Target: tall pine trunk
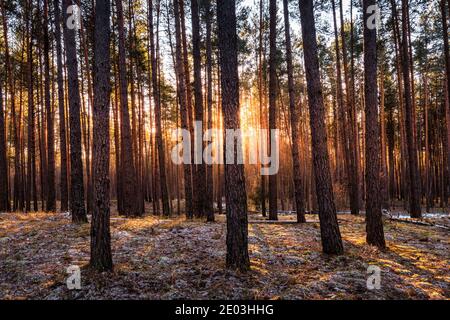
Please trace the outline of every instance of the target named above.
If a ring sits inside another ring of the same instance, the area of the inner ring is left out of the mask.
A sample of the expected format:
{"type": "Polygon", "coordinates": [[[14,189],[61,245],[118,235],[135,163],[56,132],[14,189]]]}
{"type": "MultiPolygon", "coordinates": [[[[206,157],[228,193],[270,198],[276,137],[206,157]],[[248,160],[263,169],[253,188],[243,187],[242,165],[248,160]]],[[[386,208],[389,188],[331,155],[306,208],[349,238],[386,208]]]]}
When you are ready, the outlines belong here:
{"type": "Polygon", "coordinates": [[[12,62],[10,56],[9,47],[8,24],[8,20],[4,0],[1,0],[0,5],[1,5],[3,29],[4,36],[5,58],[6,70],[7,76],[9,97],[11,114],[14,150],[14,174],[13,189],[14,189],[12,210],[15,211],[23,208],[21,204],[23,203],[23,193],[20,191],[23,190],[22,171],[20,157],[20,133],[18,127],[18,122],[15,101],[14,76],[12,62]]]}
{"type": "Polygon", "coordinates": [[[301,171],[299,150],[300,146],[299,119],[299,111],[296,105],[296,98],[294,88],[292,52],[290,28],[289,15],[288,0],[283,0],[284,17],[285,27],[286,53],[288,80],[289,99],[291,123],[292,139],[292,149],[293,165],[295,206],[297,213],[297,220],[300,224],[306,222],[305,215],[305,208],[303,194],[303,183],[301,177],[301,171]]]}
{"type": "MultiPolygon", "coordinates": [[[[448,97],[450,97],[450,57],[449,48],[448,25],[448,9],[445,0],[440,0],[441,6],[442,23],[443,31],[444,52],[446,67],[446,79],[447,101],[448,103],[448,97]]],[[[446,120],[447,134],[447,159],[448,179],[447,183],[450,187],[450,106],[446,104],[445,109],[446,120]]],[[[449,2],[449,6],[450,8],[450,0],[449,2]]]]}
{"type": "Polygon", "coordinates": [[[163,213],[166,217],[170,215],[170,211],[166,175],[166,169],[164,145],[162,135],[161,112],[161,106],[160,95],[158,85],[158,58],[155,52],[155,43],[153,25],[153,1],[149,1],[148,6],[148,15],[149,27],[151,64],[152,80],[152,88],[155,111],[156,135],[156,142],[158,151],[159,169],[161,190],[161,194],[163,209],[163,213]]]}
{"type": "Polygon", "coordinates": [[[319,214],[323,252],[329,254],[342,254],[344,250],[337,219],[331,177],[329,158],[327,147],[327,136],[325,122],[325,110],[322,93],[322,86],[320,80],[320,75],[317,44],[315,25],[312,0],[299,0],[304,51],[304,55],[310,114],[310,118],[315,184],[319,214]]]}
{"type": "Polygon", "coordinates": [[[44,0],[44,54],[45,76],[45,104],[47,116],[47,182],[48,188],[47,193],[46,212],[55,212],[56,210],[55,172],[55,160],[54,137],[54,126],[52,104],[50,97],[50,59],[49,54],[50,48],[49,31],[48,33],[49,23],[49,7],[48,0],[44,0]]]}
{"type": "MultiPolygon", "coordinates": [[[[205,4],[206,18],[206,46],[207,90],[207,106],[208,118],[207,122],[208,126],[208,130],[212,130],[212,123],[213,119],[212,116],[213,94],[212,61],[212,22],[213,14],[210,2],[206,0],[205,4]]],[[[207,165],[206,197],[206,206],[205,204],[207,219],[208,222],[212,222],[215,220],[214,215],[213,199],[214,197],[213,190],[214,192],[213,169],[213,165],[207,165]]]]}
{"type": "MultiPolygon", "coordinates": [[[[270,0],[269,4],[270,20],[270,42],[269,69],[269,126],[270,130],[277,130],[277,92],[278,92],[276,68],[277,63],[276,59],[277,49],[276,43],[277,15],[277,0],[270,0]]],[[[278,220],[278,205],[277,207],[278,198],[277,175],[273,175],[269,176],[269,220],[278,220]]],[[[272,144],[275,142],[269,139],[269,149],[272,150],[272,144]]],[[[274,155],[270,154],[273,159],[274,155]]]]}
{"type": "MultiPolygon", "coordinates": [[[[234,0],[218,0],[217,5],[218,27],[218,39],[220,54],[222,101],[222,107],[224,118],[224,130],[231,129],[235,130],[240,129],[239,107],[239,85],[237,47],[236,5],[234,0]]],[[[247,206],[247,199],[245,183],[244,168],[243,164],[237,164],[237,150],[234,150],[234,159],[236,164],[225,164],[225,189],[227,220],[227,251],[226,264],[229,269],[238,269],[244,271],[250,269],[250,263],[248,251],[248,229],[247,206]]],[[[242,148],[239,144],[236,148],[242,148]]]]}
{"type": "Polygon", "coordinates": [[[409,209],[412,218],[421,218],[421,205],[420,201],[421,197],[420,184],[420,178],[418,170],[417,145],[414,135],[414,114],[412,98],[413,93],[411,88],[410,69],[410,59],[408,41],[408,0],[402,0],[402,38],[401,49],[404,92],[405,110],[406,108],[405,118],[406,138],[407,138],[409,177],[410,193],[409,202],[410,200],[409,209]]]}
{"type": "Polygon", "coordinates": [[[91,229],[91,254],[90,265],[99,271],[113,271],[111,248],[110,223],[110,183],[109,174],[110,152],[110,134],[109,130],[110,126],[109,122],[110,114],[110,95],[111,91],[110,78],[111,63],[110,62],[110,0],[97,0],[95,7],[95,34],[94,57],[94,95],[93,118],[93,198],[94,196],[91,229]]]}
{"type": "Polygon", "coordinates": [[[366,170],[365,168],[367,191],[366,203],[367,243],[381,248],[385,248],[385,244],[382,219],[380,188],[380,132],[378,108],[377,69],[377,34],[376,27],[369,24],[369,18],[368,7],[375,5],[375,0],[363,0],[364,44],[365,105],[366,145],[366,170]]]}
{"type": "Polygon", "coordinates": [[[9,198],[8,185],[8,167],[7,158],[6,131],[5,118],[3,106],[3,93],[2,82],[0,79],[0,212],[5,212],[10,210],[9,198]]]}
{"type": "MultiPolygon", "coordinates": [[[[187,113],[188,117],[188,123],[192,141],[194,140],[193,114],[192,99],[192,92],[191,83],[189,62],[188,51],[187,37],[186,32],[186,24],[185,13],[184,0],[179,0],[179,15],[180,15],[182,47],[183,52],[182,52],[184,71],[185,77],[184,77],[186,92],[187,113]]],[[[192,165],[192,181],[195,174],[196,167],[192,165]]],[[[191,148],[191,152],[192,160],[194,157],[194,148],[191,148]]]]}
{"type": "Polygon", "coordinates": [[[28,173],[27,182],[27,200],[26,210],[31,211],[31,201],[33,201],[33,207],[34,211],[38,211],[37,202],[36,173],[35,135],[35,110],[33,92],[33,46],[32,42],[33,32],[33,26],[31,26],[32,16],[32,0],[27,5],[28,14],[27,23],[27,40],[28,44],[27,51],[27,66],[28,104],[28,155],[27,162],[28,160],[27,169],[28,173]]]}
{"type": "MultiPolygon", "coordinates": [[[[381,204],[383,209],[390,209],[389,200],[389,191],[388,174],[387,151],[386,123],[385,102],[385,69],[384,65],[383,65],[380,74],[380,125],[381,152],[381,166],[380,173],[381,171],[380,184],[380,198],[381,204]]],[[[384,59],[381,63],[382,65],[384,61],[384,59]]]]}
{"type": "MultiPolygon", "coordinates": [[[[175,31],[176,43],[176,70],[178,77],[178,98],[180,107],[181,123],[182,129],[189,131],[190,128],[189,123],[187,95],[186,84],[185,64],[184,63],[182,47],[182,34],[181,25],[180,8],[182,5],[182,1],[178,0],[174,0],[175,31]]],[[[189,219],[193,219],[192,187],[192,168],[190,163],[185,163],[183,168],[184,172],[185,205],[186,217],[189,219]]]]}
{"type": "Polygon", "coordinates": [[[128,90],[127,71],[125,45],[125,37],[124,18],[122,0],[116,0],[116,4],[119,35],[119,71],[120,93],[121,128],[121,162],[122,184],[122,214],[129,217],[134,217],[143,215],[140,209],[139,197],[139,193],[136,174],[136,169],[134,163],[134,155],[128,101],[128,90]]]}
{"type": "Polygon", "coordinates": [[[347,121],[347,130],[349,131],[348,142],[348,171],[347,169],[349,187],[350,203],[350,207],[352,215],[358,215],[360,210],[359,203],[360,199],[359,168],[358,159],[357,155],[359,151],[358,144],[358,140],[356,114],[356,108],[354,98],[352,91],[348,64],[346,38],[345,36],[344,21],[343,0],[340,0],[340,15],[341,31],[342,53],[344,73],[344,77],[346,90],[347,119],[343,121],[347,121]]]}
{"type": "Polygon", "coordinates": [[[194,105],[195,121],[201,124],[202,131],[196,133],[198,137],[199,143],[194,142],[195,156],[196,161],[194,162],[196,167],[195,172],[196,173],[193,177],[194,210],[197,217],[205,217],[207,213],[206,170],[206,166],[203,160],[203,138],[204,126],[203,122],[204,118],[201,70],[200,33],[199,9],[198,0],[191,0],[192,30],[193,62],[194,60],[194,91],[195,103],[194,105]]]}
{"type": "MultiPolygon", "coordinates": [[[[64,35],[66,54],[66,59],[68,75],[68,91],[69,113],[70,137],[70,209],[72,216],[72,221],[76,223],[84,223],[88,221],[86,214],[84,196],[83,171],[81,137],[80,108],[81,104],[78,74],[78,70],[77,51],[75,37],[75,29],[69,29],[67,23],[63,23],[64,29],[64,35]]],[[[72,4],[71,0],[63,0],[64,21],[68,21],[67,9],[72,4]]]]}
{"type": "MultiPolygon", "coordinates": [[[[340,148],[338,148],[341,152],[344,163],[345,172],[347,176],[347,179],[349,179],[351,170],[349,165],[350,161],[350,156],[348,140],[347,124],[346,111],[344,107],[342,80],[341,57],[339,42],[337,22],[336,13],[336,7],[335,2],[336,1],[332,0],[333,21],[334,29],[335,46],[336,56],[336,92],[338,125],[339,129],[338,132],[339,136],[338,139],[340,143],[340,148]]],[[[347,184],[348,188],[348,193],[350,196],[350,184],[347,184]]],[[[340,167],[338,163],[338,170],[340,170],[340,167]]],[[[339,174],[340,178],[342,176],[339,174]]]]}
{"type": "MultiPolygon", "coordinates": [[[[266,86],[263,75],[264,72],[263,67],[263,43],[264,21],[264,5],[263,0],[260,0],[259,7],[259,37],[258,60],[258,88],[259,98],[260,128],[264,130],[265,122],[265,106],[264,102],[265,100],[264,89],[266,86]]],[[[266,206],[266,177],[263,175],[261,175],[260,188],[261,188],[260,195],[261,209],[263,217],[267,217],[266,206]]],[[[267,140],[263,137],[260,141],[260,149],[267,147],[267,140]]],[[[263,164],[261,164],[261,169],[263,168],[263,164]]]]}
{"type": "Polygon", "coordinates": [[[55,29],[57,64],[58,101],[59,119],[59,134],[60,142],[59,140],[60,154],[60,193],[61,211],[64,212],[68,210],[68,183],[67,148],[66,123],[64,85],[63,73],[62,56],[61,33],[61,23],[60,0],[54,0],[55,24],[55,29]]]}

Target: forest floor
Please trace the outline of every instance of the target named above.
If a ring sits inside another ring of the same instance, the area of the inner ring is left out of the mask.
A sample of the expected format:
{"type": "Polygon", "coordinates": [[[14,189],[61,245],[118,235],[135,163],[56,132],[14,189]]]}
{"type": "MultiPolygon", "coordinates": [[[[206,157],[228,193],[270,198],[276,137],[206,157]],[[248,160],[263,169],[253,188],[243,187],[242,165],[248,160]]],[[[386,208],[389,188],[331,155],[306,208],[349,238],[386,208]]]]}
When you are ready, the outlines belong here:
{"type": "Polygon", "coordinates": [[[71,225],[69,214],[0,214],[0,299],[450,299],[450,243],[449,230],[386,220],[385,229],[389,249],[383,252],[366,245],[364,217],[340,215],[339,219],[346,252],[342,257],[327,256],[321,253],[320,229],[317,217],[308,215],[308,223],[303,225],[291,224],[293,217],[283,216],[280,223],[268,223],[255,215],[250,216],[249,235],[249,248],[251,260],[251,271],[246,274],[225,270],[225,245],[226,225],[224,216],[217,217],[217,223],[189,222],[179,218],[165,220],[150,216],[140,219],[125,219],[114,215],[111,220],[112,244],[115,269],[113,274],[97,274],[87,267],[89,259],[89,225],[71,225]],[[73,291],[66,289],[67,268],[73,264],[81,267],[82,289],[73,291]],[[367,290],[368,265],[375,265],[381,268],[381,290],[367,290]]]}

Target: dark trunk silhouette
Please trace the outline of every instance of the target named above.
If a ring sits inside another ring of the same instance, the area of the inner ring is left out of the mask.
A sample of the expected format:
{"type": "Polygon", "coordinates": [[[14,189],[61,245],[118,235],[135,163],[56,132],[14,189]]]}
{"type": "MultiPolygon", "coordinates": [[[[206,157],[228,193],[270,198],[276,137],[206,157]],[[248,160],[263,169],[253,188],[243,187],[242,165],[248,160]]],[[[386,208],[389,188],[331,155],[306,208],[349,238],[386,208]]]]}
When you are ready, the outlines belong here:
{"type": "MultiPolygon", "coordinates": [[[[269,67],[269,130],[277,130],[277,116],[278,112],[277,107],[277,97],[278,91],[276,67],[277,65],[276,57],[277,51],[276,41],[277,17],[277,5],[276,0],[270,0],[269,6],[270,18],[270,44],[269,67]]],[[[278,205],[277,207],[278,198],[277,175],[269,175],[269,220],[278,220],[278,205]]],[[[275,142],[269,139],[269,150],[272,150],[272,144],[275,142]]]]}
{"type": "Polygon", "coordinates": [[[301,176],[300,153],[299,148],[300,144],[299,121],[299,109],[301,106],[300,102],[297,108],[296,103],[296,98],[294,88],[294,83],[291,39],[290,30],[289,13],[288,0],[283,0],[284,17],[285,25],[286,55],[288,78],[289,101],[290,109],[292,137],[293,176],[294,186],[295,206],[297,213],[297,220],[300,224],[306,222],[305,213],[303,182],[301,176]]]}
{"type": "Polygon", "coordinates": [[[204,120],[202,84],[201,66],[200,39],[200,25],[198,0],[191,0],[192,30],[193,59],[194,63],[194,88],[195,106],[194,104],[195,121],[201,123],[202,130],[197,133],[201,141],[198,146],[192,148],[197,148],[194,153],[199,155],[197,160],[202,163],[201,164],[194,160],[195,166],[195,174],[193,177],[193,192],[195,205],[194,206],[194,212],[197,217],[205,217],[207,214],[206,169],[203,159],[203,146],[204,120]]]}
{"type": "Polygon", "coordinates": [[[367,13],[369,6],[375,5],[375,0],[363,0],[364,42],[364,57],[365,87],[365,102],[366,148],[366,180],[367,192],[366,201],[367,243],[381,248],[385,247],[382,217],[380,191],[380,131],[378,110],[377,69],[377,34],[376,27],[369,24],[369,14],[367,13]]]}
{"type": "Polygon", "coordinates": [[[100,272],[113,270],[111,248],[110,223],[110,183],[109,174],[110,152],[110,134],[109,130],[110,108],[110,94],[111,90],[110,79],[110,71],[111,67],[110,58],[110,0],[97,0],[95,7],[95,33],[94,56],[94,89],[93,122],[93,186],[94,196],[91,229],[91,254],[90,265],[100,272]]]}
{"type": "Polygon", "coordinates": [[[307,83],[310,114],[310,118],[315,184],[319,213],[322,243],[324,253],[331,254],[343,254],[343,245],[339,228],[337,218],[332,185],[328,152],[327,147],[327,137],[325,125],[325,111],[322,93],[322,86],[320,80],[320,75],[315,24],[313,10],[313,0],[299,0],[304,51],[305,68],[307,83]]]}
{"type": "Polygon", "coordinates": [[[155,106],[156,140],[158,151],[159,169],[161,190],[161,194],[163,209],[163,213],[166,217],[170,215],[170,210],[166,174],[166,170],[164,144],[162,135],[161,112],[161,108],[160,95],[158,87],[158,58],[156,54],[153,26],[153,1],[149,1],[149,18],[148,16],[149,26],[150,46],[152,78],[152,89],[155,106]]]}
{"type": "Polygon", "coordinates": [[[10,210],[9,198],[8,185],[8,169],[7,156],[6,135],[6,131],[4,111],[3,104],[3,94],[2,81],[0,81],[0,212],[6,212],[10,210]]]}
{"type": "MultiPolygon", "coordinates": [[[[447,8],[445,0],[440,0],[441,11],[442,19],[443,32],[444,52],[446,67],[446,81],[445,81],[447,93],[447,100],[446,98],[447,103],[445,106],[446,121],[447,133],[447,179],[448,177],[447,183],[450,187],[450,106],[448,103],[448,97],[450,97],[450,57],[449,48],[448,25],[448,12],[449,8],[447,8]]],[[[450,7],[450,0],[447,5],[450,7]]]]}
{"type": "Polygon", "coordinates": [[[347,175],[349,187],[350,205],[351,213],[354,215],[358,215],[360,210],[359,205],[360,198],[359,169],[357,153],[358,151],[358,139],[356,117],[356,113],[354,97],[351,86],[350,75],[348,64],[346,39],[345,34],[345,30],[343,4],[343,0],[340,0],[340,11],[341,33],[342,53],[346,94],[347,118],[343,118],[347,123],[345,129],[349,131],[348,140],[348,158],[347,175]]]}
{"type": "MultiPolygon", "coordinates": [[[[211,7],[210,1],[205,1],[206,21],[206,42],[207,86],[207,103],[208,119],[207,123],[208,125],[208,129],[211,130],[213,125],[212,109],[213,101],[213,89],[212,66],[212,23],[213,13],[211,7]]],[[[213,200],[214,197],[213,193],[214,189],[213,172],[213,165],[207,165],[206,197],[206,214],[208,222],[213,222],[215,219],[214,215],[213,200]]]]}
{"type": "Polygon", "coordinates": [[[413,108],[411,83],[410,74],[410,59],[408,43],[408,13],[409,9],[408,0],[402,0],[402,37],[401,50],[404,91],[405,111],[405,120],[406,136],[408,152],[409,187],[410,191],[409,200],[410,200],[409,209],[412,218],[421,218],[421,205],[420,201],[421,197],[420,184],[420,178],[418,170],[417,148],[417,144],[414,133],[414,112],[413,108]]]}
{"type": "MultiPolygon", "coordinates": [[[[261,129],[268,129],[265,126],[265,107],[264,103],[266,98],[264,93],[265,91],[266,84],[265,82],[263,62],[263,48],[264,16],[264,5],[263,0],[260,0],[259,7],[259,37],[258,60],[258,83],[259,105],[259,111],[260,115],[259,122],[261,129]]],[[[261,175],[260,188],[261,188],[260,195],[261,209],[263,217],[267,217],[266,202],[266,176],[261,175]]],[[[263,138],[260,142],[260,150],[265,146],[267,147],[267,141],[263,138]]],[[[261,163],[261,170],[264,167],[261,163]]]]}
{"type": "Polygon", "coordinates": [[[61,23],[60,4],[60,0],[54,0],[55,24],[55,34],[57,62],[57,72],[58,94],[59,125],[59,134],[60,142],[59,140],[60,156],[60,191],[61,211],[64,212],[68,210],[68,202],[69,204],[68,194],[67,149],[66,123],[64,87],[62,56],[61,33],[61,23]]]}
{"type": "MultiPolygon", "coordinates": [[[[70,137],[70,211],[72,215],[72,221],[76,223],[84,223],[88,221],[86,214],[84,196],[83,171],[81,137],[80,108],[81,104],[78,74],[78,70],[77,51],[75,39],[75,30],[68,28],[67,23],[63,23],[67,70],[68,72],[68,91],[69,113],[70,137]]],[[[67,21],[69,17],[67,13],[67,8],[73,3],[69,0],[63,0],[64,21],[67,21]]]]}
{"type": "Polygon", "coordinates": [[[24,204],[23,188],[22,171],[20,157],[20,135],[17,112],[15,102],[14,76],[12,62],[10,57],[9,46],[8,26],[6,10],[4,0],[1,0],[0,5],[1,5],[3,29],[4,38],[5,58],[6,70],[8,87],[10,105],[12,125],[12,132],[14,148],[14,167],[13,190],[14,189],[12,210],[15,211],[24,209],[23,202],[24,204]]]}
{"type": "Polygon", "coordinates": [[[32,40],[33,34],[33,27],[31,26],[32,14],[32,2],[30,1],[27,6],[28,13],[27,26],[27,34],[28,32],[27,40],[28,44],[27,53],[27,64],[28,79],[27,83],[28,87],[28,155],[27,172],[28,170],[27,179],[27,198],[26,211],[31,211],[31,201],[33,201],[33,210],[38,212],[36,176],[36,165],[35,142],[35,110],[33,92],[33,55],[32,57],[33,49],[33,44],[32,40]]]}
{"type": "MultiPolygon", "coordinates": [[[[218,27],[218,39],[220,54],[222,101],[222,107],[224,118],[224,129],[233,129],[235,130],[240,128],[239,110],[239,83],[237,49],[236,12],[236,5],[234,0],[218,0],[217,5],[218,27]]],[[[225,188],[227,223],[227,251],[226,264],[229,269],[238,269],[244,271],[250,269],[250,263],[248,251],[248,232],[247,209],[247,202],[244,171],[243,165],[235,164],[225,164],[225,188]]],[[[234,150],[234,158],[236,163],[237,154],[237,150],[234,150]]]]}
{"type": "MultiPolygon", "coordinates": [[[[178,77],[178,98],[180,106],[181,122],[182,129],[189,130],[189,120],[187,104],[187,98],[185,66],[182,56],[183,56],[182,47],[182,35],[180,19],[180,6],[183,4],[178,0],[174,0],[175,31],[176,41],[176,70],[178,77]]],[[[186,215],[188,219],[192,219],[194,213],[192,199],[192,168],[190,163],[186,163],[183,165],[184,169],[184,174],[185,206],[186,215]]]]}
{"type": "Polygon", "coordinates": [[[125,46],[125,37],[124,20],[122,0],[115,0],[116,5],[118,25],[119,35],[119,71],[120,93],[121,130],[121,157],[122,189],[122,210],[121,214],[130,217],[136,217],[142,215],[139,202],[139,194],[134,157],[132,133],[131,128],[128,101],[128,89],[127,70],[125,46]]]}
{"type": "MultiPolygon", "coordinates": [[[[348,182],[351,174],[350,161],[350,155],[348,139],[347,120],[346,112],[344,104],[344,99],[342,83],[341,53],[339,42],[337,22],[335,1],[331,0],[332,5],[335,43],[336,59],[336,99],[337,103],[338,135],[339,147],[338,145],[339,154],[343,159],[346,177],[348,182]]],[[[347,186],[349,197],[351,192],[351,186],[347,182],[347,186]]],[[[338,176],[341,178],[343,176],[340,171],[340,166],[338,163],[338,176]]],[[[339,183],[344,180],[340,179],[339,183]]]]}
{"type": "Polygon", "coordinates": [[[50,45],[49,34],[48,30],[49,26],[49,15],[48,11],[49,9],[48,0],[44,0],[44,54],[45,76],[45,102],[47,117],[47,182],[48,188],[47,193],[46,212],[55,212],[56,210],[55,172],[55,160],[54,137],[54,127],[52,103],[50,99],[50,59],[49,55],[50,45]]]}

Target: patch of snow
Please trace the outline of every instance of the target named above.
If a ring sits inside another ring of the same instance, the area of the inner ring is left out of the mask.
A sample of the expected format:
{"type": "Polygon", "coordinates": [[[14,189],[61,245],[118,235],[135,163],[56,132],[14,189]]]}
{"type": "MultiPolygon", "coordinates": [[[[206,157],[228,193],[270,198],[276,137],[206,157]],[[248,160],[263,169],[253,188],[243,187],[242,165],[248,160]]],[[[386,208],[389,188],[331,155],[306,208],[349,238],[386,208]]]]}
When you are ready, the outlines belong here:
{"type": "Polygon", "coordinates": [[[164,265],[170,265],[172,261],[170,258],[163,256],[164,257],[160,257],[159,262],[160,263],[164,265]]]}

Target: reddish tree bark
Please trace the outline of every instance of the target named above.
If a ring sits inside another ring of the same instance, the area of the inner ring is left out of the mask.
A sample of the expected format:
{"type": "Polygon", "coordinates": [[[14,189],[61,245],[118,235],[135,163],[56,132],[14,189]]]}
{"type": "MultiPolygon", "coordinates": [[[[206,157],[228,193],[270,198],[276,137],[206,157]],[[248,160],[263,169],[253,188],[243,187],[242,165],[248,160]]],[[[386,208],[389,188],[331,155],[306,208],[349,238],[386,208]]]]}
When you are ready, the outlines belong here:
{"type": "MultiPolygon", "coordinates": [[[[296,106],[296,98],[294,88],[293,66],[292,57],[292,51],[289,16],[288,0],[283,0],[285,28],[286,55],[288,78],[288,83],[289,99],[291,123],[293,168],[294,192],[297,215],[297,220],[300,224],[306,222],[305,212],[303,184],[301,176],[301,170],[299,152],[300,145],[299,120],[299,111],[296,106]]],[[[301,105],[299,102],[299,108],[301,105]]]]}
{"type": "MultiPolygon", "coordinates": [[[[178,77],[178,98],[180,107],[181,123],[182,128],[186,130],[190,129],[189,122],[186,83],[185,62],[182,57],[183,56],[182,45],[182,33],[181,26],[180,9],[182,5],[182,1],[178,0],[174,0],[175,31],[176,43],[176,70],[178,77]]],[[[193,210],[192,195],[192,171],[191,164],[185,163],[184,166],[184,178],[185,200],[186,203],[185,208],[187,218],[192,219],[194,214],[193,210]]]]}
{"type": "MultiPolygon", "coordinates": [[[[77,51],[75,39],[75,30],[68,28],[67,23],[63,23],[66,54],[66,59],[68,75],[68,91],[70,135],[70,208],[72,216],[72,221],[76,223],[86,223],[87,221],[84,199],[83,168],[82,159],[81,133],[80,112],[81,103],[78,76],[78,70],[77,51]]],[[[72,4],[71,0],[63,0],[64,21],[68,20],[67,8],[72,4]]]]}
{"type": "Polygon", "coordinates": [[[166,174],[165,153],[164,148],[164,144],[162,136],[161,111],[161,106],[160,95],[158,87],[158,58],[155,52],[155,44],[153,26],[153,1],[149,1],[148,5],[149,13],[148,19],[149,23],[150,48],[152,77],[152,85],[153,97],[155,105],[156,140],[158,151],[159,169],[161,190],[161,194],[163,209],[163,213],[166,217],[170,215],[170,210],[166,174]]]}
{"type": "Polygon", "coordinates": [[[49,33],[48,31],[49,25],[48,0],[44,0],[44,55],[45,77],[45,104],[47,116],[47,182],[48,188],[47,193],[46,212],[56,212],[55,173],[55,160],[54,137],[54,125],[52,103],[50,99],[50,59],[49,55],[50,47],[49,33]]]}
{"type": "Polygon", "coordinates": [[[15,211],[19,209],[23,209],[23,204],[24,200],[23,193],[23,188],[22,171],[20,157],[20,133],[18,123],[15,100],[14,78],[12,65],[9,48],[8,24],[5,5],[4,4],[4,0],[1,0],[0,3],[2,14],[3,31],[4,35],[5,59],[8,86],[11,115],[12,125],[12,132],[14,148],[14,174],[13,189],[14,189],[12,210],[15,211]]]}
{"type": "Polygon", "coordinates": [[[195,121],[201,123],[202,132],[197,132],[197,134],[201,139],[201,143],[196,147],[202,150],[197,152],[201,154],[201,159],[197,159],[203,163],[195,165],[195,174],[193,178],[194,212],[197,217],[205,217],[207,214],[207,208],[206,173],[206,166],[203,161],[203,135],[205,126],[203,122],[204,118],[201,68],[200,37],[200,25],[198,0],[191,0],[192,32],[193,57],[194,65],[194,91],[195,103],[194,105],[195,121]]]}
{"type": "Polygon", "coordinates": [[[385,248],[385,242],[383,229],[380,192],[380,133],[378,107],[377,68],[377,35],[376,28],[369,26],[369,21],[368,7],[375,5],[375,0],[363,0],[363,7],[364,37],[364,49],[365,99],[366,151],[366,183],[367,187],[366,208],[366,217],[367,243],[381,248],[385,248]]]}
{"type": "MultiPolygon", "coordinates": [[[[448,181],[448,185],[450,185],[450,107],[448,103],[448,97],[450,97],[450,57],[449,48],[448,25],[448,17],[446,4],[445,0],[441,0],[440,3],[442,19],[443,32],[444,52],[446,67],[446,82],[447,96],[445,108],[446,119],[447,135],[447,157],[448,181]]],[[[450,1],[448,1],[448,5],[450,8],[450,1]]]]}
{"type": "Polygon", "coordinates": [[[5,119],[3,105],[3,96],[2,81],[0,81],[0,212],[5,212],[10,210],[9,198],[8,187],[8,168],[7,159],[6,132],[5,119]]]}
{"type": "MultiPolygon", "coordinates": [[[[206,21],[206,43],[207,85],[207,93],[208,129],[211,130],[212,128],[212,116],[213,94],[212,61],[212,23],[213,13],[211,7],[210,1],[205,1],[206,21]]],[[[207,221],[212,223],[215,219],[214,214],[213,200],[214,196],[213,193],[214,189],[213,172],[213,165],[207,165],[206,197],[206,203],[205,207],[206,209],[207,221]]]]}
{"type": "Polygon", "coordinates": [[[116,4],[119,35],[119,70],[120,92],[121,127],[121,160],[122,186],[122,214],[131,217],[141,216],[139,200],[140,199],[136,174],[136,169],[134,163],[133,141],[132,137],[128,101],[128,88],[126,60],[124,18],[122,0],[116,0],[116,4]]]}
{"type": "Polygon", "coordinates": [[[60,0],[54,0],[55,24],[55,29],[57,64],[58,101],[59,119],[59,135],[60,141],[59,145],[60,149],[60,191],[61,211],[64,212],[68,210],[68,183],[67,148],[66,125],[64,86],[62,56],[61,35],[61,23],[60,0]]]}
{"type": "MultiPolygon", "coordinates": [[[[269,69],[269,126],[270,130],[277,130],[277,96],[278,92],[276,68],[277,63],[276,59],[277,49],[276,43],[277,15],[277,5],[276,0],[270,0],[269,4],[270,20],[270,40],[269,69]]],[[[278,220],[278,196],[277,175],[271,175],[269,178],[269,220],[278,220]]],[[[269,139],[269,149],[272,150],[272,144],[275,142],[269,139]]],[[[270,154],[272,158],[274,155],[270,154]]]]}
{"type": "Polygon", "coordinates": [[[410,58],[408,46],[408,23],[407,19],[408,15],[408,0],[402,0],[402,42],[401,46],[402,54],[402,69],[403,73],[404,95],[405,107],[406,111],[405,116],[405,121],[408,155],[409,183],[410,187],[409,208],[411,217],[415,218],[419,218],[422,216],[421,211],[421,205],[420,201],[421,197],[420,184],[420,178],[418,170],[417,145],[414,135],[414,113],[412,99],[412,95],[410,73],[410,58]]]}
{"type": "Polygon", "coordinates": [[[36,177],[36,165],[35,142],[35,110],[33,92],[33,40],[33,26],[31,25],[32,17],[32,0],[27,3],[27,44],[27,69],[28,103],[28,155],[27,162],[28,160],[27,169],[28,172],[27,177],[27,198],[26,211],[31,211],[31,201],[33,201],[33,207],[34,211],[38,211],[36,177]]]}
{"type": "Polygon", "coordinates": [[[358,135],[356,115],[356,109],[350,78],[348,64],[346,39],[344,25],[344,19],[343,0],[340,0],[339,4],[340,12],[341,36],[343,65],[344,71],[344,76],[346,91],[347,118],[344,117],[344,121],[348,121],[344,130],[349,131],[348,138],[348,147],[346,150],[348,154],[347,174],[348,178],[350,202],[350,207],[352,215],[358,215],[360,210],[359,204],[360,198],[359,171],[358,155],[359,150],[358,135]]]}

